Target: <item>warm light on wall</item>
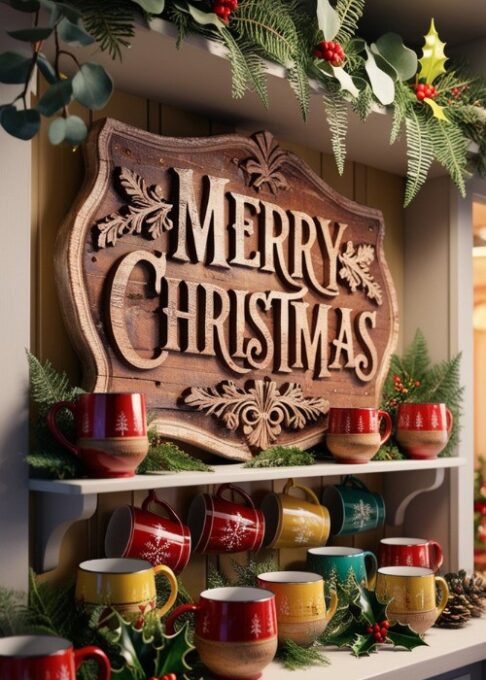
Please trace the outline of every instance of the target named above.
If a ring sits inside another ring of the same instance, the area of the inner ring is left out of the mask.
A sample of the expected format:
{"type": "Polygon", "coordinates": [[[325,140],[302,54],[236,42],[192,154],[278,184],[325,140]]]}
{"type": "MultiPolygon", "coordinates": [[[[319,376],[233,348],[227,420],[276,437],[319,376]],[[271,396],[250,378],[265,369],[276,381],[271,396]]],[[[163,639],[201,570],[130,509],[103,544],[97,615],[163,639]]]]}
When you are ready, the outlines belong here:
{"type": "Polygon", "coordinates": [[[486,331],[486,303],[482,303],[475,306],[473,312],[473,326],[475,331],[479,331],[483,332],[486,331]]]}

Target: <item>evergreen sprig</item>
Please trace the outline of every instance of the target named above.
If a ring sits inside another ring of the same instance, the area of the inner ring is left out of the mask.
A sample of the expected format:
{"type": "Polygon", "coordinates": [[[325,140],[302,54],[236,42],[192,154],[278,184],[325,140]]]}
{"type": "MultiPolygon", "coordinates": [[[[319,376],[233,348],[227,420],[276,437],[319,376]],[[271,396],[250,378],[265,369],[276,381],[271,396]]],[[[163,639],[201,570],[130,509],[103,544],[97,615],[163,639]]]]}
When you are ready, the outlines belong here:
{"type": "Polygon", "coordinates": [[[101,50],[108,52],[112,59],[122,60],[122,49],[129,47],[132,39],[135,35],[134,14],[137,9],[131,0],[104,0],[100,4],[99,0],[70,0],[81,12],[86,29],[96,38],[101,50]]]}
{"type": "Polygon", "coordinates": [[[302,450],[297,447],[287,447],[278,445],[257,454],[250,460],[246,463],[244,467],[251,468],[258,468],[281,467],[300,465],[312,465],[315,461],[315,457],[311,452],[302,450]]]}
{"type": "Polygon", "coordinates": [[[181,448],[172,442],[165,441],[157,432],[152,430],[148,433],[150,446],[146,457],[139,466],[137,470],[137,474],[143,474],[149,472],[168,471],[172,472],[193,471],[212,472],[213,469],[201,461],[183,451],[181,448]]]}
{"type": "Polygon", "coordinates": [[[325,666],[330,664],[329,660],[318,646],[312,645],[309,647],[304,647],[291,640],[286,640],[285,643],[278,648],[275,660],[281,663],[283,667],[290,671],[303,670],[312,666],[325,666]]]}

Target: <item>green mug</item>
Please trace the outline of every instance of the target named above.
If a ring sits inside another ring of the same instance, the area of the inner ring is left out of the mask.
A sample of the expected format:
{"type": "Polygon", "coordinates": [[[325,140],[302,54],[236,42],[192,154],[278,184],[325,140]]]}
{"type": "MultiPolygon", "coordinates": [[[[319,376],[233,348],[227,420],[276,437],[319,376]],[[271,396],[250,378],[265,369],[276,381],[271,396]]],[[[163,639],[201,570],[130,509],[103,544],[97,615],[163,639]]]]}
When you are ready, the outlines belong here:
{"type": "Polygon", "coordinates": [[[354,548],[340,546],[336,547],[325,547],[311,548],[307,550],[306,569],[322,576],[325,581],[335,582],[345,582],[353,573],[359,585],[364,585],[370,589],[374,588],[378,566],[376,557],[372,552],[354,548]]]}
{"type": "Polygon", "coordinates": [[[380,494],[370,491],[365,484],[355,477],[348,474],[339,485],[325,487],[322,496],[322,504],[329,509],[331,521],[331,535],[350,535],[378,528],[385,523],[385,506],[383,498],[380,494]]]}

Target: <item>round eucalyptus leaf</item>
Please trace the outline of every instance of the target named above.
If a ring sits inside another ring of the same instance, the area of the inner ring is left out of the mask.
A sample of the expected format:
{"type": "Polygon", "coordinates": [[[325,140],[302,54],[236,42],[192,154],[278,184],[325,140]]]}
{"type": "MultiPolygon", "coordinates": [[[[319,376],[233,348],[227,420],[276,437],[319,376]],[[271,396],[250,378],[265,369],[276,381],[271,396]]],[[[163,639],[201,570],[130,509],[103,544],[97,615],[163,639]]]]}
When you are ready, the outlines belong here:
{"type": "Polygon", "coordinates": [[[28,79],[33,56],[26,56],[16,52],[10,51],[0,53],[0,82],[8,84],[23,84],[28,79]]]}
{"type": "Polygon", "coordinates": [[[7,33],[9,36],[17,40],[27,42],[35,42],[47,39],[51,35],[53,28],[51,27],[32,27],[32,28],[9,31],[7,33]]]}
{"type": "Polygon", "coordinates": [[[370,49],[374,56],[378,66],[386,73],[396,82],[399,78],[399,74],[390,62],[383,57],[377,48],[375,43],[370,44],[370,49]]]}
{"type": "Polygon", "coordinates": [[[2,110],[0,120],[3,127],[10,135],[23,140],[30,140],[38,132],[40,125],[40,113],[34,109],[18,110],[13,106],[8,106],[2,110]]]}
{"type": "Polygon", "coordinates": [[[97,40],[89,33],[82,26],[72,22],[65,17],[64,17],[58,25],[59,36],[62,41],[70,44],[74,44],[84,46],[94,43],[97,40]]]}
{"type": "Polygon", "coordinates": [[[37,61],[37,65],[40,71],[46,80],[49,84],[53,84],[57,82],[57,76],[54,68],[43,53],[39,53],[37,61]]]}
{"type": "Polygon", "coordinates": [[[55,82],[44,94],[43,94],[36,107],[39,112],[44,116],[48,117],[53,115],[69,103],[72,96],[72,84],[70,79],[55,82]]]}
{"type": "Polygon", "coordinates": [[[165,7],[165,0],[132,0],[137,4],[146,12],[152,14],[161,14],[165,7]]]}
{"type": "Polygon", "coordinates": [[[55,5],[69,21],[76,24],[82,19],[82,14],[77,8],[72,5],[61,2],[56,2],[55,5]]]}
{"type": "Polygon", "coordinates": [[[66,118],[57,118],[50,124],[48,134],[50,142],[54,145],[58,145],[64,142],[66,142],[74,146],[78,145],[85,139],[87,132],[87,127],[83,120],[77,116],[70,116],[66,118]]]}
{"type": "Polygon", "coordinates": [[[113,81],[109,75],[102,66],[94,63],[87,63],[82,65],[80,69],[73,78],[72,85],[74,98],[82,105],[93,110],[97,110],[103,108],[109,100],[113,90],[113,81]]]}
{"type": "Polygon", "coordinates": [[[386,33],[378,39],[375,43],[376,48],[385,60],[392,65],[398,74],[400,80],[405,81],[410,79],[416,74],[418,66],[418,59],[416,53],[411,49],[405,46],[400,35],[393,33],[386,33]]]}

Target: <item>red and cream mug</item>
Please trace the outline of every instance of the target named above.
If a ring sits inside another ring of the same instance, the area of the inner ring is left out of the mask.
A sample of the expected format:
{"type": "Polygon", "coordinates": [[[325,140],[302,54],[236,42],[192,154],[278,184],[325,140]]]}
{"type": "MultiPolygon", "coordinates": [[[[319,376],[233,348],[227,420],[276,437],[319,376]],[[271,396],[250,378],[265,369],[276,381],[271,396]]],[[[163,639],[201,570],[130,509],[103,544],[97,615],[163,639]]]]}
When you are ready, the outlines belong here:
{"type": "Polygon", "coordinates": [[[398,406],[397,413],[397,421],[396,438],[403,449],[414,459],[428,459],[435,458],[446,447],[453,425],[453,415],[449,408],[443,403],[426,404],[412,403],[403,403],[398,406]]]}
{"type": "Polygon", "coordinates": [[[177,618],[188,612],[196,612],[195,646],[204,664],[220,679],[226,678],[234,680],[255,680],[260,677],[262,670],[272,661],[277,649],[277,624],[274,594],[267,589],[244,587],[224,587],[202,591],[199,604],[186,604],[179,607],[166,619],[166,634],[173,635],[175,631],[174,625],[177,618]]]}
{"type": "Polygon", "coordinates": [[[326,443],[328,448],[339,463],[366,463],[376,454],[381,445],[385,443],[392,433],[392,422],[390,416],[386,411],[374,408],[352,408],[333,408],[329,409],[328,426],[326,437],[326,443]]]}
{"type": "Polygon", "coordinates": [[[108,658],[102,650],[93,646],[86,647],[74,650],[71,642],[63,638],[41,635],[23,635],[7,637],[0,639],[0,680],[7,680],[76,680],[76,672],[86,659],[94,659],[98,663],[100,680],[110,680],[111,674],[111,668],[108,658]]]}
{"type": "Polygon", "coordinates": [[[145,399],[144,394],[134,393],[87,393],[81,395],[74,401],[62,401],[53,405],[48,413],[48,426],[55,439],[63,446],[83,461],[91,477],[129,477],[134,475],[137,467],[147,454],[149,446],[147,434],[145,399]],[[57,415],[63,408],[73,412],[75,424],[76,443],[69,441],[58,427],[56,420],[57,415]]]}
{"type": "Polygon", "coordinates": [[[131,557],[146,560],[154,566],[161,564],[165,564],[178,574],[183,570],[189,561],[191,550],[191,538],[189,528],[185,526],[171,506],[158,497],[153,489],[142,503],[142,509],[127,505],[118,507],[111,515],[105,535],[105,557],[131,557]],[[151,502],[156,505],[168,516],[164,517],[148,511],[151,502]]]}
{"type": "Polygon", "coordinates": [[[419,538],[399,537],[394,538],[388,538],[380,540],[379,559],[379,567],[396,566],[410,566],[427,568],[437,572],[441,567],[443,563],[443,552],[441,546],[437,541],[419,538]]]}
{"type": "Polygon", "coordinates": [[[231,484],[223,484],[217,490],[214,496],[207,494],[201,494],[195,497],[189,509],[187,523],[190,529],[194,553],[232,553],[244,551],[256,551],[260,549],[263,541],[265,530],[265,521],[263,513],[256,508],[250,496],[242,489],[231,484]],[[246,505],[237,504],[222,497],[226,491],[231,491],[245,501],[246,505]]]}

